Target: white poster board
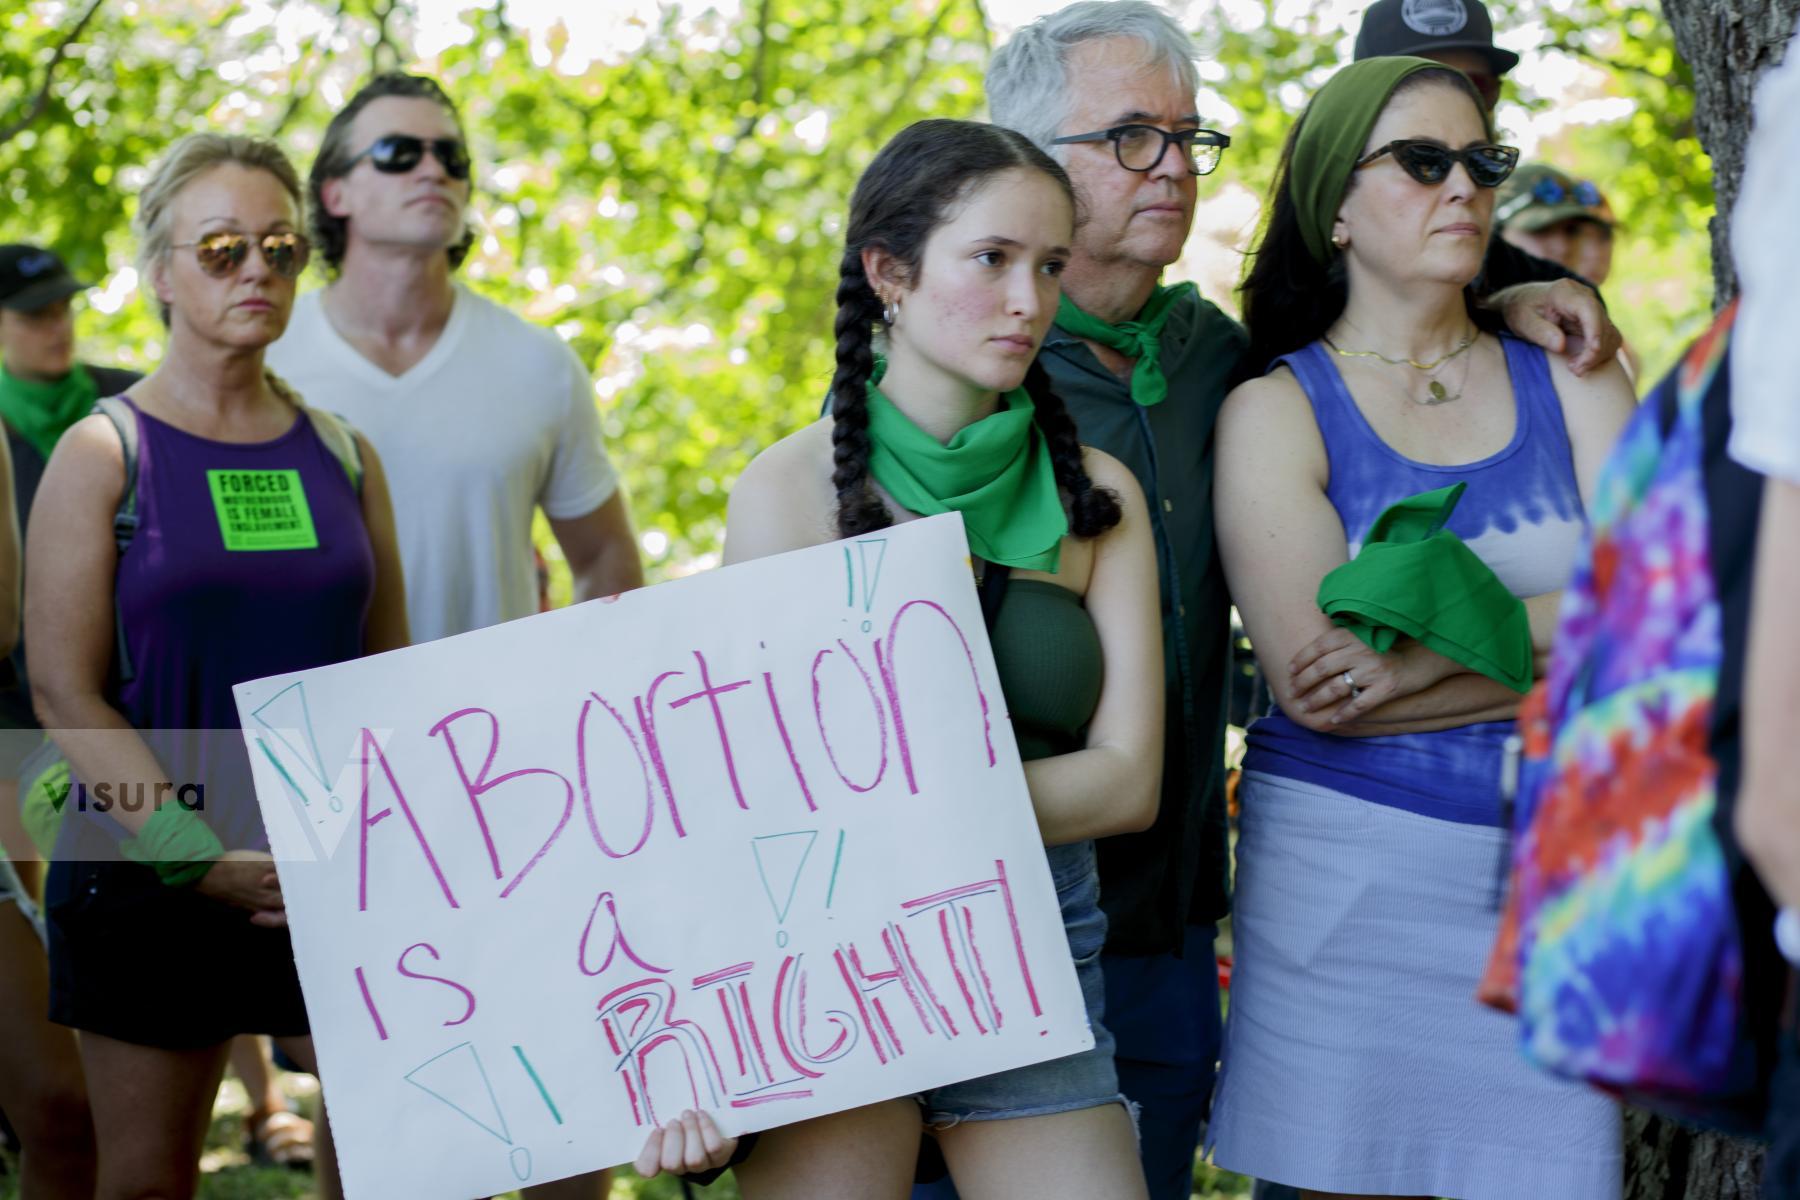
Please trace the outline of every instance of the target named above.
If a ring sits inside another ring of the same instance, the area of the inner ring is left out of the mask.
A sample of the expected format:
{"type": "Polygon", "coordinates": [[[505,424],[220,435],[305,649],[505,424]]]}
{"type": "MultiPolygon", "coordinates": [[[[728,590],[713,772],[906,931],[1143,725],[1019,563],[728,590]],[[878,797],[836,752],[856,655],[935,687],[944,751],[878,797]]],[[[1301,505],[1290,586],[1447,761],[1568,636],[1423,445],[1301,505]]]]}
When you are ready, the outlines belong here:
{"type": "Polygon", "coordinates": [[[238,685],[236,695],[280,878],[349,1197],[478,1197],[633,1159],[651,1126],[691,1107],[709,1109],[728,1134],[761,1129],[1084,1050],[1093,1044],[968,567],[960,518],[946,515],[362,660],[238,685]]]}

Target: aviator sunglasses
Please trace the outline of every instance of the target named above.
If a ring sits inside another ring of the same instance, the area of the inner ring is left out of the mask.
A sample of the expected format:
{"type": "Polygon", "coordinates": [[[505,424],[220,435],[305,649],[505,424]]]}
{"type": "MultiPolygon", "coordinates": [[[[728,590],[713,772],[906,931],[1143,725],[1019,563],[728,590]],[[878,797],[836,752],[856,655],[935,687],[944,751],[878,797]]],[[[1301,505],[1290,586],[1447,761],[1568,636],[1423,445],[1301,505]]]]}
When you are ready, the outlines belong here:
{"type": "Polygon", "coordinates": [[[345,166],[345,172],[366,157],[379,172],[391,174],[404,174],[414,169],[428,150],[438,161],[451,179],[461,181],[469,179],[471,162],[466,146],[459,138],[424,139],[413,135],[389,134],[376,139],[368,148],[351,158],[345,166]]]}
{"type": "Polygon", "coordinates": [[[302,273],[310,258],[310,244],[306,236],[293,232],[270,233],[255,237],[243,233],[223,231],[207,235],[193,242],[173,245],[175,249],[194,249],[197,262],[204,273],[213,278],[225,278],[236,272],[246,260],[251,246],[255,245],[271,271],[284,279],[295,279],[302,273]]]}
{"type": "Polygon", "coordinates": [[[1360,168],[1389,153],[1411,178],[1422,184],[1435,185],[1444,182],[1455,164],[1462,163],[1475,185],[1485,188],[1496,188],[1512,174],[1521,152],[1515,147],[1483,145],[1454,151],[1439,143],[1415,139],[1400,139],[1388,143],[1356,161],[1355,168],[1360,168]]]}
{"type": "Polygon", "coordinates": [[[1579,181],[1568,189],[1555,177],[1545,176],[1537,181],[1528,192],[1515,197],[1495,213],[1496,222],[1502,223],[1535,204],[1552,206],[1571,201],[1584,208],[1598,210],[1605,204],[1596,184],[1591,181],[1579,181]]]}

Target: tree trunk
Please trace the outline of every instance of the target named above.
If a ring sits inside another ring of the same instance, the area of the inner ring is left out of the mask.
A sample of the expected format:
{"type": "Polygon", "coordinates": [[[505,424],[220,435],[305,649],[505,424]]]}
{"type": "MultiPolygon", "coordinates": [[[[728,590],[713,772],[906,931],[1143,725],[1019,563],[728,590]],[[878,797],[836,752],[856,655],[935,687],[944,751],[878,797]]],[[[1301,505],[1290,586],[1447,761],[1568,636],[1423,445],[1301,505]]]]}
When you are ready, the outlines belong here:
{"type": "Polygon", "coordinates": [[[1763,1149],[1754,1143],[1710,1133],[1700,1133],[1639,1110],[1627,1108],[1625,1124],[1625,1173],[1624,1200],[1759,1200],[1763,1149]]]}
{"type": "Polygon", "coordinates": [[[1692,70],[1695,89],[1695,118],[1701,142],[1713,161],[1717,210],[1711,226],[1716,309],[1736,296],[1736,278],[1730,254],[1729,230],[1731,215],[1742,179],[1745,147],[1750,133],[1754,89],[1763,72],[1780,61],[1800,15],[1800,0],[1664,0],[1663,6],[1679,51],[1692,70]]]}

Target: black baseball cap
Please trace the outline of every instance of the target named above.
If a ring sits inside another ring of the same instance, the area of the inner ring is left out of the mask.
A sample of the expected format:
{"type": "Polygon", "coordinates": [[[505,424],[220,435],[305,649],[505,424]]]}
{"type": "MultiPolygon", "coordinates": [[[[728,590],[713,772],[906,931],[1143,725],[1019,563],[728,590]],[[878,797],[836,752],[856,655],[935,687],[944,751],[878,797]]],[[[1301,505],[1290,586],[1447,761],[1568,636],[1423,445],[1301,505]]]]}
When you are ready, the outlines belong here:
{"type": "Polygon", "coordinates": [[[1518,54],[1494,46],[1492,20],[1482,0],[1378,0],[1366,10],[1355,43],[1354,56],[1356,60],[1382,56],[1411,55],[1428,57],[1441,50],[1471,50],[1485,55],[1497,77],[1505,74],[1519,62],[1518,54]]]}
{"type": "Polygon", "coordinates": [[[17,311],[34,311],[87,289],[90,285],[77,281],[60,258],[53,251],[27,244],[0,244],[0,307],[17,311]]]}

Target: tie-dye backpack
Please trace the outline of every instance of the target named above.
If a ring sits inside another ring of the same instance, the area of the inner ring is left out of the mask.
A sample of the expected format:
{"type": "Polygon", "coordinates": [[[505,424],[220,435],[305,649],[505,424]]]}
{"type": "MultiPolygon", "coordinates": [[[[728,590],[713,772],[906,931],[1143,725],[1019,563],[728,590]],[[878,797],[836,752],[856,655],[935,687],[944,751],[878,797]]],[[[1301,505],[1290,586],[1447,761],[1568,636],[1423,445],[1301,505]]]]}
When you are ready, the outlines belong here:
{"type": "Polygon", "coordinates": [[[1770,1050],[1760,1041],[1780,1000],[1779,984],[1765,985],[1773,954],[1768,903],[1737,851],[1720,805],[1735,793],[1738,687],[1759,481],[1722,455],[1728,416],[1726,353],[1733,311],[1727,310],[1633,418],[1603,470],[1590,516],[1592,526],[1564,599],[1548,676],[1530,695],[1519,719],[1526,749],[1513,825],[1515,837],[1506,911],[1480,998],[1519,1015],[1525,1056],[1556,1074],[1585,1081],[1662,1111],[1745,1132],[1756,1128],[1770,1050]]]}

